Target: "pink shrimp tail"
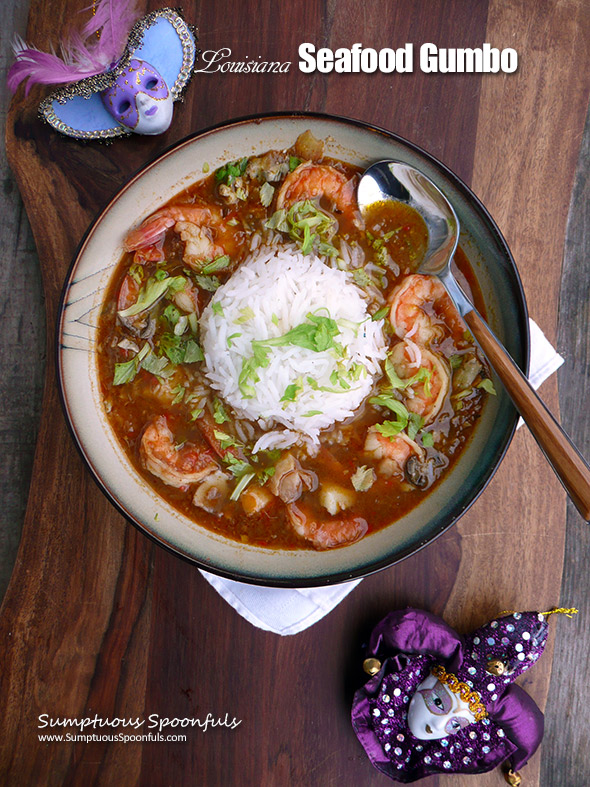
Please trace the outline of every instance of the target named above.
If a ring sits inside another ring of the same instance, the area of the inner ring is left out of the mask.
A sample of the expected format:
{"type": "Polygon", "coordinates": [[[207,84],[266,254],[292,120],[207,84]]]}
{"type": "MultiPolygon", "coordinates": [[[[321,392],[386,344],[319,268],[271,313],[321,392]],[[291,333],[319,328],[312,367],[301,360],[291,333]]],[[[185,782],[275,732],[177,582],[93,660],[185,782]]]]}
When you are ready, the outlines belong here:
{"type": "Polygon", "coordinates": [[[176,223],[176,219],[166,215],[156,215],[149,218],[139,227],[128,234],[124,242],[124,247],[126,251],[132,251],[145,248],[157,243],[165,232],[176,223]]]}
{"type": "MultiPolygon", "coordinates": [[[[7,81],[9,89],[14,93],[21,82],[26,81],[26,95],[33,84],[44,84],[49,85],[71,83],[106,71],[121,57],[131,28],[139,15],[135,8],[136,0],[98,0],[95,13],[81,31],[72,32],[67,42],[61,46],[61,55],[42,52],[33,47],[28,47],[22,39],[16,38],[13,45],[16,61],[9,70],[7,81]]],[[[85,9],[86,14],[93,9],[85,9]]]]}

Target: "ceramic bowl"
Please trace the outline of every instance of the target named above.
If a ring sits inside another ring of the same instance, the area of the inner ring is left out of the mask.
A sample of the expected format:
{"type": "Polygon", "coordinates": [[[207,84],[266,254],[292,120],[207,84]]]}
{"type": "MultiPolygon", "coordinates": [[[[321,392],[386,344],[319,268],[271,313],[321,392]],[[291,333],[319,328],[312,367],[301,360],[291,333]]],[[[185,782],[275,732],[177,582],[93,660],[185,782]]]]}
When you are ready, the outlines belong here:
{"type": "Polygon", "coordinates": [[[461,243],[480,285],[490,325],[525,372],[528,364],[528,318],[521,283],[507,245],[485,208],[457,177],[429,154],[395,135],[357,121],[312,114],[276,115],[234,121],[189,137],[151,163],[125,185],[90,228],[76,256],[65,284],[59,322],[58,369],[65,411],[77,443],[94,477],[115,506],[135,525],[160,544],[209,571],[238,580],[273,586],[319,586],[366,575],[408,557],[444,532],[470,507],[489,481],[506,451],[516,426],[517,414],[499,382],[496,386],[499,395],[487,397],[484,410],[471,439],[451,471],[421,503],[402,519],[350,546],[329,551],[275,550],[239,544],[203,528],[171,507],[145,481],[129,463],[110,426],[100,398],[94,338],[104,295],[121,255],[122,242],[129,229],[201,177],[206,162],[211,171],[226,162],[266,151],[290,147],[300,133],[309,128],[316,137],[327,140],[326,153],[364,168],[378,159],[396,158],[419,168],[440,187],[454,206],[461,224],[461,243]]]}

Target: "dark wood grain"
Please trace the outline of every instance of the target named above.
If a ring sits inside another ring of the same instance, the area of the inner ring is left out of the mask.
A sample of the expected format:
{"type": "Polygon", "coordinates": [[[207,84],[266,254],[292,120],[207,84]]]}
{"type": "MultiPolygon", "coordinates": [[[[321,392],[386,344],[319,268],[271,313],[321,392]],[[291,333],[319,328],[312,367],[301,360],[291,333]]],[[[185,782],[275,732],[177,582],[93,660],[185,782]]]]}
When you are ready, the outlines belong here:
{"type": "MultiPolygon", "coordinates": [[[[491,486],[459,524],[435,543],[399,566],[368,579],[326,619],[296,637],[282,639],[252,628],[222,601],[193,568],[151,545],[115,513],[93,485],[74,449],[61,415],[50,360],[32,486],[18,559],[0,618],[3,651],[0,687],[2,699],[0,781],[18,784],[201,784],[206,785],[379,784],[385,779],[372,769],[354,737],[348,718],[352,692],[361,681],[361,644],[373,624],[390,609],[409,604],[429,608],[463,631],[505,608],[548,608],[557,602],[562,568],[564,496],[529,435],[521,429],[491,486]],[[37,742],[36,717],[45,711],[54,716],[203,716],[208,712],[242,719],[239,729],[189,733],[188,744],[61,744],[47,748],[37,742]],[[537,479],[534,486],[513,483],[521,474],[537,479]]],[[[224,0],[184,10],[200,28],[202,49],[231,46],[235,60],[263,54],[266,59],[297,60],[296,49],[301,40],[346,47],[358,40],[376,47],[431,41],[447,46],[503,41],[519,49],[522,69],[512,77],[422,75],[302,77],[295,66],[282,77],[197,75],[169,133],[160,138],[119,140],[110,146],[86,145],[60,138],[38,122],[34,109],[41,90],[13,104],[7,126],[7,148],[32,224],[42,264],[51,350],[57,300],[67,265],[86,226],[121,184],[141,163],[185,134],[232,116],[286,108],[333,111],[384,125],[426,147],[469,182],[493,212],[516,254],[533,314],[552,339],[555,335],[560,253],[590,78],[577,65],[590,41],[582,3],[482,3],[444,2],[305,3],[302,8],[273,2],[232,4],[224,0]],[[550,213],[543,198],[550,183],[553,199],[550,213]],[[548,154],[559,145],[559,162],[550,163],[548,154]],[[544,290],[535,287],[542,273],[544,290]]],[[[33,3],[27,37],[42,48],[56,41],[81,1],[33,3]]],[[[523,685],[544,706],[549,683],[554,627],[542,670],[534,670],[523,685]]],[[[539,756],[526,769],[527,784],[539,784],[539,756]]],[[[502,784],[498,772],[477,778],[482,787],[502,784]]],[[[555,382],[546,386],[545,399],[557,409],[555,382]]],[[[464,784],[464,777],[432,779],[431,784],[464,784]]]]}
{"type": "Polygon", "coordinates": [[[570,439],[500,343],[477,312],[473,310],[465,314],[465,321],[485,355],[515,404],[519,412],[564,486],[580,515],[587,524],[590,519],[590,469],[570,439]]]}
{"type": "MultiPolygon", "coordinates": [[[[542,773],[546,784],[559,784],[563,774],[568,774],[568,783],[575,787],[586,787],[590,770],[587,736],[588,727],[584,714],[589,701],[588,676],[590,672],[590,649],[586,641],[590,628],[588,557],[590,553],[590,528],[579,528],[579,517],[571,504],[567,512],[567,527],[565,551],[565,567],[561,595],[561,604],[575,603],[580,609],[579,615],[567,625],[556,642],[554,662],[548,705],[546,710],[547,730],[542,773]],[[558,715],[564,719],[563,725],[558,722],[558,715]],[[567,740],[567,746],[562,746],[563,739],[567,740]]],[[[566,362],[559,373],[560,401],[563,424],[576,439],[580,448],[586,456],[590,455],[590,317],[588,310],[590,271],[590,117],[588,115],[573,189],[564,254],[558,332],[558,347],[566,362]]]]}

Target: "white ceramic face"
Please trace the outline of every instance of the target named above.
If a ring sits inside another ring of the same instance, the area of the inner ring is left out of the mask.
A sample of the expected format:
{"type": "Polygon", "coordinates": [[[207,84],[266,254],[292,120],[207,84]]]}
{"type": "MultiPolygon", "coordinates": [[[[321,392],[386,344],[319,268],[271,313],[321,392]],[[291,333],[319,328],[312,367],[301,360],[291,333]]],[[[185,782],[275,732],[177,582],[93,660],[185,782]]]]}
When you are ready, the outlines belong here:
{"type": "Polygon", "coordinates": [[[134,129],[135,133],[147,135],[153,135],[162,133],[168,129],[172,120],[173,108],[173,100],[170,92],[165,98],[155,99],[143,92],[138,92],[136,100],[138,112],[138,123],[134,129]]]}
{"type": "Polygon", "coordinates": [[[139,134],[150,135],[160,134],[167,130],[171,123],[173,111],[173,99],[170,89],[161,75],[151,64],[139,59],[132,59],[110,87],[101,92],[101,98],[106,109],[119,123],[129,130],[139,134]]]}
{"type": "Polygon", "coordinates": [[[420,740],[431,740],[440,739],[456,733],[461,729],[475,721],[474,715],[469,711],[468,706],[460,697],[452,692],[433,675],[429,675],[417,688],[410,702],[408,713],[408,725],[413,735],[420,740]]]}

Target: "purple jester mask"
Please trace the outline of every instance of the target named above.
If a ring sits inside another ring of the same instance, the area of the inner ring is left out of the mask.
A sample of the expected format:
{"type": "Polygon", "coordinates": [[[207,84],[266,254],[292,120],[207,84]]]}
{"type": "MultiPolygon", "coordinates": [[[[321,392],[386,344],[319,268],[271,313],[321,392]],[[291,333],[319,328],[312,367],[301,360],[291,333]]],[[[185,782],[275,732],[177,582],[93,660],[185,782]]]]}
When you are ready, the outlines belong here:
{"type": "Polygon", "coordinates": [[[169,128],[173,112],[173,98],[166,83],[158,71],[144,60],[132,59],[127,67],[112,86],[101,92],[102,101],[107,110],[122,126],[137,134],[152,135],[160,134],[169,128]]]}
{"type": "Polygon", "coordinates": [[[369,640],[364,668],[372,677],[355,695],[352,712],[353,727],[374,766],[395,781],[408,783],[432,774],[449,773],[483,773],[504,762],[508,784],[518,785],[521,779],[517,772],[537,749],[543,734],[543,715],[533,701],[514,680],[537,661],[544,649],[548,632],[547,616],[556,612],[574,613],[575,609],[544,612],[505,613],[468,635],[461,636],[442,620],[426,611],[408,609],[391,613],[376,626],[369,640]]]}

